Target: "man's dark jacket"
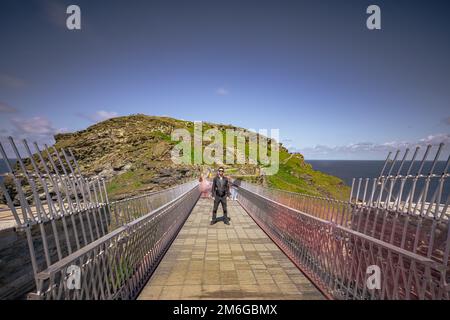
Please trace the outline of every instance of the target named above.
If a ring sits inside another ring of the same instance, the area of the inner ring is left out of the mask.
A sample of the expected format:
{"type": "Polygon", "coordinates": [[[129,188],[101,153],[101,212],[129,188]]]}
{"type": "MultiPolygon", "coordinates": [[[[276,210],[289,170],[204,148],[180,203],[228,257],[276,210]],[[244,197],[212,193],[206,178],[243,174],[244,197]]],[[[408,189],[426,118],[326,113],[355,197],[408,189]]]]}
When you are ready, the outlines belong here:
{"type": "Polygon", "coordinates": [[[220,196],[218,197],[230,196],[230,183],[227,177],[224,176],[221,181],[220,177],[217,175],[213,180],[211,193],[213,197],[220,196]]]}

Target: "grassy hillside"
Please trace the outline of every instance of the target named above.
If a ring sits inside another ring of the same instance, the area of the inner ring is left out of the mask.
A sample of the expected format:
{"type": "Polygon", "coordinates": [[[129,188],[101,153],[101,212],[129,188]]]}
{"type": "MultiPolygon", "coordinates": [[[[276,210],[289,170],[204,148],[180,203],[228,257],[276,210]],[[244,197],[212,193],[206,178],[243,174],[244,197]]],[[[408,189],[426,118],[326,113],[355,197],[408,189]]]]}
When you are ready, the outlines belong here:
{"type": "Polygon", "coordinates": [[[280,153],[280,168],[278,174],[267,177],[267,184],[272,187],[311,195],[332,197],[338,199],[348,199],[349,193],[349,187],[345,185],[341,179],[321,172],[313,170],[311,165],[304,162],[304,157],[300,154],[290,154],[283,148],[280,153]]]}
{"type": "MultiPolygon", "coordinates": [[[[79,162],[82,171],[88,174],[100,174],[107,179],[108,193],[112,199],[117,199],[143,192],[161,189],[180,182],[198,177],[208,167],[204,165],[177,165],[172,162],[170,152],[177,141],[171,141],[171,134],[174,129],[184,128],[193,134],[194,122],[179,120],[173,118],[142,115],[132,115],[107,120],[96,124],[84,130],[73,133],[60,134],[55,136],[57,148],[63,147],[72,149],[79,162]]],[[[348,196],[349,188],[338,178],[313,170],[311,166],[305,163],[302,154],[291,154],[281,145],[280,152],[280,170],[276,175],[264,177],[259,176],[259,165],[239,165],[227,166],[227,174],[244,177],[248,180],[264,184],[271,187],[314,195],[332,197],[342,199],[348,196]]],[[[203,123],[203,129],[216,128],[223,132],[227,129],[243,129],[228,125],[208,123],[203,123]]],[[[203,146],[207,145],[211,142],[204,142],[203,146]]]]}

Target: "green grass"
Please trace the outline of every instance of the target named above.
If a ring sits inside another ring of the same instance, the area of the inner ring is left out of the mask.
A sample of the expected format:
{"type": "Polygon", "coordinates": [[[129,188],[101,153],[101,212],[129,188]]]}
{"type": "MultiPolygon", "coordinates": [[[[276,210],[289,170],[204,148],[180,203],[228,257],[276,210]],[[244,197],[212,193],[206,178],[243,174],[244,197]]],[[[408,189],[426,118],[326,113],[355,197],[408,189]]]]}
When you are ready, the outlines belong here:
{"type": "MultiPolygon", "coordinates": [[[[55,136],[57,148],[64,147],[69,147],[73,149],[83,172],[94,174],[108,168],[131,164],[132,169],[113,177],[107,184],[107,190],[111,200],[125,195],[136,194],[152,184],[151,180],[162,167],[174,165],[166,154],[168,150],[179,142],[170,140],[173,129],[187,129],[191,134],[193,144],[194,123],[165,117],[155,117],[139,114],[129,116],[113,118],[96,124],[84,130],[75,133],[61,134],[55,136]]],[[[302,156],[298,154],[291,155],[285,148],[280,148],[279,158],[280,162],[279,173],[264,178],[267,186],[280,189],[314,195],[344,199],[348,197],[350,188],[338,178],[313,170],[311,166],[305,163],[302,156]]],[[[213,128],[218,128],[224,135],[226,129],[243,130],[230,125],[209,123],[203,122],[203,131],[213,128]]],[[[227,174],[239,175],[240,165],[227,168],[227,174]]],[[[254,167],[246,165],[242,172],[252,172],[254,167]]],[[[262,177],[253,178],[247,177],[246,179],[261,183],[262,177]]],[[[245,147],[245,153],[248,160],[249,148],[248,138],[245,147]]],[[[190,156],[192,165],[194,162],[194,151],[192,147],[190,156]]],[[[270,143],[268,143],[268,157],[270,158],[270,143]]],[[[234,137],[234,146],[237,147],[237,137],[234,137]]],[[[208,146],[209,142],[204,141],[203,147],[208,146]]],[[[224,158],[226,155],[226,145],[224,145],[224,158]]],[[[261,160],[257,159],[258,165],[261,166],[261,160]]],[[[210,166],[216,168],[218,164],[210,166]]]]}
{"type": "Polygon", "coordinates": [[[110,181],[107,184],[107,191],[109,196],[113,199],[117,197],[118,195],[130,193],[134,191],[139,189],[144,186],[143,180],[151,177],[147,171],[141,169],[139,170],[131,170],[124,173],[120,175],[116,176],[110,181]]]}
{"type": "Polygon", "coordinates": [[[317,196],[324,196],[339,199],[347,199],[349,195],[350,190],[341,179],[312,169],[311,165],[304,162],[302,157],[298,155],[291,156],[291,155],[283,149],[280,153],[280,165],[279,172],[272,176],[267,176],[268,184],[270,187],[317,196]]]}

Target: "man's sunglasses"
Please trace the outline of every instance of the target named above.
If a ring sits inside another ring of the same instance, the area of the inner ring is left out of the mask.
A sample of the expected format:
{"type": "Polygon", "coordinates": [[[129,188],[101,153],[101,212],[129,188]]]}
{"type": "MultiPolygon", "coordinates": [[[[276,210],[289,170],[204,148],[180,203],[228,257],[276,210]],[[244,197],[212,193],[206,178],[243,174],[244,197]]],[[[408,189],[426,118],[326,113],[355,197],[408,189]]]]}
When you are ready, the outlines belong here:
{"type": "Polygon", "coordinates": [[[224,172],[224,170],[217,170],[220,172],[224,172]]]}

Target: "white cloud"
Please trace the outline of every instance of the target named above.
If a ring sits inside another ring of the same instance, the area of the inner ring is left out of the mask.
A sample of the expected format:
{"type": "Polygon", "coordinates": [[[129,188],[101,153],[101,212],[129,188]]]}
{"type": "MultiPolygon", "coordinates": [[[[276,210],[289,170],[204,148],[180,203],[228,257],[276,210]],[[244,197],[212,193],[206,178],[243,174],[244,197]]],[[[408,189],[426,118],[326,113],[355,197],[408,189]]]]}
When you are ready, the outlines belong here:
{"type": "Polygon", "coordinates": [[[9,142],[6,136],[12,136],[21,155],[26,156],[26,151],[22,142],[25,138],[33,151],[33,142],[35,142],[41,147],[45,144],[51,145],[55,142],[54,135],[58,133],[67,132],[67,128],[55,128],[49,119],[39,116],[30,118],[25,119],[23,118],[13,118],[10,123],[14,126],[10,129],[2,129],[0,132],[0,141],[5,148],[8,155],[13,158],[15,157],[9,142]]]}
{"type": "Polygon", "coordinates": [[[84,114],[78,113],[78,117],[79,116],[90,121],[95,123],[103,121],[108,119],[113,118],[118,116],[118,114],[117,112],[111,111],[100,110],[92,114],[84,114]]]}
{"type": "Polygon", "coordinates": [[[436,145],[440,143],[444,143],[445,145],[449,145],[450,143],[450,134],[446,134],[442,133],[440,134],[430,135],[425,138],[421,139],[419,141],[421,145],[426,145],[431,144],[436,145]]]}
{"type": "Polygon", "coordinates": [[[71,131],[69,129],[64,127],[65,128],[60,128],[56,130],[57,135],[58,134],[63,133],[67,133],[71,131]]]}
{"type": "Polygon", "coordinates": [[[52,127],[51,122],[47,118],[41,117],[34,117],[29,119],[20,119],[16,118],[11,120],[13,124],[20,132],[29,134],[44,135],[48,135],[52,134],[57,131],[52,127]]]}
{"type": "Polygon", "coordinates": [[[438,134],[430,135],[415,142],[401,141],[392,141],[383,143],[363,142],[353,143],[345,145],[335,146],[317,145],[312,147],[300,148],[290,148],[290,151],[303,153],[308,158],[320,157],[324,156],[328,157],[337,156],[367,156],[368,154],[377,155],[387,155],[388,152],[399,150],[404,150],[407,148],[413,149],[417,146],[424,147],[428,145],[437,146],[441,143],[444,143],[443,154],[444,158],[448,154],[450,147],[450,134],[444,133],[440,133],[438,134]]]}
{"type": "Polygon", "coordinates": [[[286,149],[290,150],[290,149],[294,147],[293,144],[294,143],[293,139],[287,138],[283,138],[285,139],[281,139],[281,141],[280,141],[286,149]]]}
{"type": "Polygon", "coordinates": [[[222,88],[218,88],[216,91],[216,94],[222,96],[228,95],[229,93],[229,91],[223,87],[220,87],[222,88]]]}
{"type": "Polygon", "coordinates": [[[47,135],[32,135],[23,133],[21,134],[17,132],[9,132],[6,134],[0,133],[0,142],[3,146],[8,157],[12,159],[16,159],[16,156],[9,141],[8,136],[12,136],[19,153],[23,159],[29,155],[23,143],[23,139],[27,140],[27,142],[31,150],[31,152],[35,152],[34,146],[34,142],[36,142],[41,150],[43,149],[45,144],[50,145],[55,143],[53,136],[47,135]]]}
{"type": "Polygon", "coordinates": [[[106,120],[111,118],[119,116],[117,112],[112,112],[101,110],[97,112],[96,111],[95,118],[99,121],[101,121],[106,120]]]}

